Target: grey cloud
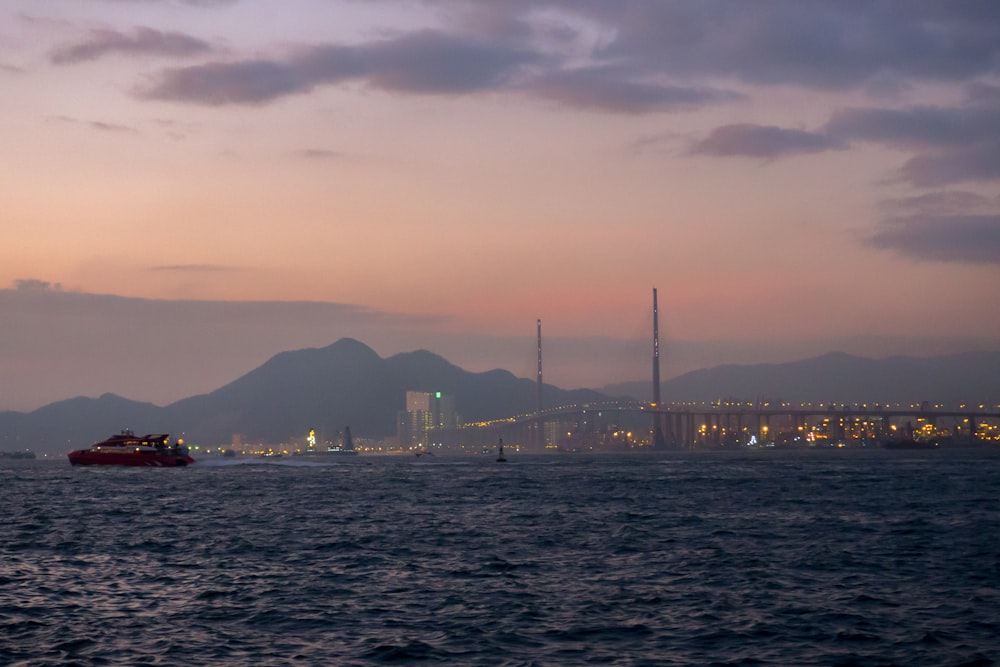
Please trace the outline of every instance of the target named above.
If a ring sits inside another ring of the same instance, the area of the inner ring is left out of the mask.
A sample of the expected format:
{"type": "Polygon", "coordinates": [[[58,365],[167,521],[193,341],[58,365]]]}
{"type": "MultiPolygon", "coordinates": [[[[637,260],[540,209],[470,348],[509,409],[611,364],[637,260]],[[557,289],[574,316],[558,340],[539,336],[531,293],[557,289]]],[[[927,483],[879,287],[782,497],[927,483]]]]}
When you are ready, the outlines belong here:
{"type": "Polygon", "coordinates": [[[769,160],[790,155],[816,153],[846,148],[842,143],[824,134],[778,127],[747,124],[734,124],[716,128],[705,138],[695,143],[689,153],[696,154],[718,156],[735,156],[759,158],[769,160]]]}
{"type": "Polygon", "coordinates": [[[472,93],[504,82],[515,74],[520,66],[536,60],[533,54],[434,31],[428,30],[358,46],[331,45],[306,49],[284,60],[258,60],[227,63],[220,62],[164,71],[152,87],[139,93],[143,97],[214,105],[266,103],[284,96],[307,92],[317,85],[353,80],[362,80],[379,89],[417,94],[472,93]]]}
{"type": "Polygon", "coordinates": [[[909,197],[889,199],[879,203],[880,207],[890,212],[913,214],[920,213],[938,215],[945,215],[972,211],[1000,205],[1000,200],[992,200],[974,192],[945,190],[932,192],[909,197]]]}
{"type": "MultiPolygon", "coordinates": [[[[288,57],[238,61],[221,61],[162,72],[142,94],[151,98],[212,105],[261,103],[352,79],[391,92],[423,94],[465,94],[492,88],[525,90],[561,104],[613,112],[636,113],[703,106],[735,98],[719,81],[733,78],[748,83],[860,89],[901,87],[912,81],[970,82],[1000,72],[1000,12],[989,2],[946,3],[903,0],[875,0],[866,3],[764,0],[750,5],[729,0],[623,0],[612,3],[601,0],[554,0],[487,3],[464,0],[423,0],[449,29],[419,31],[355,45],[335,44],[306,49],[288,57]],[[612,66],[629,76],[606,77],[601,71],[612,66]]],[[[836,121],[841,125],[880,120],[844,117],[836,121]]]]}
{"type": "Polygon", "coordinates": [[[750,83],[803,85],[824,88],[863,88],[875,81],[881,85],[898,78],[954,82],[1000,71],[1000,5],[990,0],[943,2],[939,0],[872,0],[864,3],[817,0],[762,0],[750,3],[727,0],[616,0],[549,0],[541,2],[484,3],[467,0],[425,0],[424,4],[441,8],[444,17],[455,17],[465,25],[474,24],[470,17],[481,16],[480,23],[538,22],[540,16],[562,15],[576,21],[589,21],[615,37],[595,54],[602,58],[627,61],[636,70],[680,77],[734,77],[750,83]]]}
{"type": "MultiPolygon", "coordinates": [[[[969,79],[999,70],[1000,64],[1000,16],[995,3],[952,3],[885,0],[862,3],[804,0],[799,2],[767,1],[750,4],[725,0],[705,0],[695,3],[679,0],[650,2],[637,0],[621,3],[618,16],[584,2],[593,17],[616,22],[617,37],[606,49],[606,55],[629,59],[634,65],[680,76],[732,76],[751,83],[801,85],[828,88],[862,87],[874,79],[886,80],[895,77],[951,81],[969,79]]],[[[573,3],[561,2],[564,10],[573,11],[573,3]]]]}
{"type": "Polygon", "coordinates": [[[989,264],[1000,264],[1000,201],[1000,197],[989,197],[978,193],[959,190],[940,190],[908,197],[889,199],[880,203],[880,208],[889,215],[864,241],[869,246],[898,253],[904,256],[921,260],[989,264]]]}
{"type": "Polygon", "coordinates": [[[742,124],[720,127],[692,147],[691,154],[755,157],[771,159],[791,154],[816,152],[844,148],[855,142],[864,141],[915,152],[899,170],[899,178],[918,187],[939,187],[965,182],[1000,180],[1000,89],[982,83],[968,86],[964,103],[952,106],[915,106],[900,108],[851,108],[837,111],[819,131],[811,132],[774,127],[742,124]]]}
{"type": "Polygon", "coordinates": [[[867,140],[906,148],[974,142],[986,138],[1000,135],[1000,105],[976,105],[956,107],[913,107],[902,109],[848,109],[839,111],[834,114],[824,130],[831,135],[846,140],[867,140]]]}
{"type": "Polygon", "coordinates": [[[737,100],[742,98],[740,94],[706,87],[668,85],[630,80],[620,72],[603,68],[584,68],[555,72],[537,77],[525,87],[541,97],[569,106],[615,112],[636,113],[690,109],[713,103],[737,100]]]}
{"type": "Polygon", "coordinates": [[[1000,215],[934,215],[928,214],[897,218],[885,222],[865,241],[872,247],[894,251],[905,256],[922,260],[990,264],[1000,264],[1000,215]]]}
{"type": "Polygon", "coordinates": [[[458,26],[461,30],[489,36],[496,39],[521,41],[530,37],[533,31],[533,26],[529,16],[530,5],[520,0],[506,0],[502,2],[482,2],[463,0],[445,0],[436,2],[425,2],[425,4],[443,9],[442,14],[451,25],[458,26]]]}
{"type": "Polygon", "coordinates": [[[232,63],[213,63],[183,68],[171,69],[161,73],[158,81],[149,89],[138,91],[140,97],[195,103],[215,106],[229,104],[256,104],[265,103],[286,95],[309,91],[313,84],[303,82],[292,68],[285,64],[266,60],[251,60],[232,63]]]}
{"type": "Polygon", "coordinates": [[[903,178],[918,187],[935,187],[967,182],[979,182],[1000,180],[1000,134],[988,140],[969,146],[962,146],[937,152],[920,154],[909,159],[900,170],[903,178]]]}
{"type": "Polygon", "coordinates": [[[918,187],[936,187],[965,182],[1000,180],[1000,88],[976,83],[968,88],[965,103],[953,106],[916,106],[899,109],[875,108],[847,109],[834,113],[824,130],[830,135],[844,141],[867,141],[916,152],[900,169],[900,178],[918,187]]]}
{"type": "Polygon", "coordinates": [[[130,34],[108,29],[93,30],[88,38],[79,42],[61,47],[51,54],[51,61],[56,64],[69,64],[92,60],[114,53],[122,53],[130,55],[152,55],[178,57],[184,57],[204,54],[212,51],[212,47],[205,41],[178,32],[165,32],[145,27],[138,27],[130,34]]]}
{"type": "Polygon", "coordinates": [[[375,86],[389,90],[423,93],[461,93],[478,91],[506,82],[521,66],[538,60],[537,56],[523,51],[480,42],[436,31],[422,31],[377,44],[369,50],[368,57],[371,63],[368,78],[375,86]]]}

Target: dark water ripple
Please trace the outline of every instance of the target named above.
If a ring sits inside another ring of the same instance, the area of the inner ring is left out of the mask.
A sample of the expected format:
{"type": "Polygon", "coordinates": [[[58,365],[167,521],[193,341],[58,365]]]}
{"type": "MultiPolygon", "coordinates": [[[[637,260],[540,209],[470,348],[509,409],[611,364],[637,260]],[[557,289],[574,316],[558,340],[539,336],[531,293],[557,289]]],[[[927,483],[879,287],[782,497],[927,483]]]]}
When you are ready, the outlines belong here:
{"type": "Polygon", "coordinates": [[[369,459],[319,465],[291,459],[282,463],[203,462],[189,469],[77,469],[61,462],[4,461],[0,478],[0,665],[368,665],[429,663],[467,665],[1000,665],[1000,455],[982,451],[962,452],[769,452],[631,457],[516,458],[503,467],[479,458],[447,460],[369,459]]]}

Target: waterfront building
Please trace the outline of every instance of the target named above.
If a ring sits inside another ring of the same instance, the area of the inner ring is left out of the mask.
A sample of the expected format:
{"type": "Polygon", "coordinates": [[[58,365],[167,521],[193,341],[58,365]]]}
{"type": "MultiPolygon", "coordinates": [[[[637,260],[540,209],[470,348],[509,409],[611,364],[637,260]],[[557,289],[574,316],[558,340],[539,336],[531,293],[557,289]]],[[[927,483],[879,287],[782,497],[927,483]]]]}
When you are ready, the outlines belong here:
{"type": "Polygon", "coordinates": [[[437,430],[454,429],[458,427],[458,416],[455,409],[455,397],[438,392],[406,391],[406,411],[400,413],[397,422],[397,433],[401,446],[410,448],[425,447],[431,444],[428,439],[429,432],[437,430]]]}

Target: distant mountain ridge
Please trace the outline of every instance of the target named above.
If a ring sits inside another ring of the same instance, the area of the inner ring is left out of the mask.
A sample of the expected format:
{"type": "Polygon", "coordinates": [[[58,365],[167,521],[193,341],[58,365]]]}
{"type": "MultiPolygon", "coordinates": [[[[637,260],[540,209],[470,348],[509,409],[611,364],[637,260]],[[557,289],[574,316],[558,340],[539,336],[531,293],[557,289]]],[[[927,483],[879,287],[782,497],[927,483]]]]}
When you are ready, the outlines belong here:
{"type": "MultiPolygon", "coordinates": [[[[126,427],[143,432],[168,432],[192,442],[215,445],[229,443],[234,434],[241,434],[247,442],[276,443],[303,436],[312,427],[328,439],[349,424],[356,435],[379,438],[395,433],[397,413],[405,409],[405,391],[438,391],[455,396],[457,410],[466,421],[490,420],[534,411],[536,398],[536,383],[500,369],[472,374],[423,349],[382,359],[368,346],[354,339],[342,339],[327,347],[281,352],[257,368],[210,393],[186,398],[164,407],[107,394],[97,398],[76,398],[57,402],[28,413],[0,412],[0,450],[28,449],[56,453],[87,445],[126,427]]],[[[972,352],[924,359],[898,357],[876,360],[835,353],[791,363],[722,366],[691,372],[662,383],[663,401],[708,401],[728,398],[831,402],[984,402],[995,406],[1000,400],[1000,352],[972,352]]],[[[546,406],[605,400],[611,396],[650,400],[652,392],[650,383],[636,382],[595,389],[565,390],[546,384],[542,400],[546,406]]]]}
{"type": "MultiPolygon", "coordinates": [[[[329,439],[349,425],[356,436],[382,437],[395,433],[397,413],[405,409],[405,391],[438,391],[455,396],[457,412],[465,419],[488,420],[535,411],[536,383],[502,370],[470,373],[427,351],[406,352],[384,359],[358,340],[344,338],[327,347],[281,352],[259,367],[213,392],[184,399],[164,407],[135,402],[108,393],[98,398],[76,398],[51,404],[30,413],[0,412],[0,450],[32,448],[38,451],[85,446],[126,426],[142,432],[168,432],[194,443],[226,444],[238,433],[248,442],[277,443],[305,435],[311,428],[329,439]]],[[[542,399],[548,405],[599,400],[606,397],[592,390],[565,390],[545,384],[542,399]]]]}
{"type": "MultiPolygon", "coordinates": [[[[742,400],[767,399],[815,402],[908,403],[926,401],[954,404],[961,402],[995,404],[1000,401],[1000,352],[980,351],[925,358],[899,356],[877,359],[857,357],[841,352],[834,352],[801,361],[771,364],[738,365],[730,364],[690,372],[661,383],[661,396],[664,401],[708,401],[729,398],[742,400]]],[[[652,383],[632,382],[602,387],[600,391],[612,396],[629,396],[650,401],[652,397],[652,383]]]]}

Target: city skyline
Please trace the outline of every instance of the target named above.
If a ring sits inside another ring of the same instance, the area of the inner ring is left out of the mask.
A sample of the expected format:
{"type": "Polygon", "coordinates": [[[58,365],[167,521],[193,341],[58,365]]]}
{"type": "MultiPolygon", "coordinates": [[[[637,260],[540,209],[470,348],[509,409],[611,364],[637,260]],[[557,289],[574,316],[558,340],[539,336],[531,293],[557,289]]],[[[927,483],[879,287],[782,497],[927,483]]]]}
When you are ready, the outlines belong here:
{"type": "Polygon", "coordinates": [[[859,7],[819,2],[524,2],[295,0],[274,8],[237,0],[13,2],[0,9],[0,76],[6,100],[0,132],[0,409],[28,410],[64,398],[108,392],[160,404],[219,387],[278,353],[355,337],[385,356],[422,347],[474,372],[503,367],[521,377],[535,377],[535,320],[543,320],[547,381],[562,387],[593,387],[648,377],[652,288],[659,290],[664,379],[717,364],[790,361],[836,350],[872,357],[1000,349],[1000,311],[994,307],[1000,268],[1000,10],[990,3],[880,1],[859,7]]]}

